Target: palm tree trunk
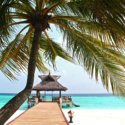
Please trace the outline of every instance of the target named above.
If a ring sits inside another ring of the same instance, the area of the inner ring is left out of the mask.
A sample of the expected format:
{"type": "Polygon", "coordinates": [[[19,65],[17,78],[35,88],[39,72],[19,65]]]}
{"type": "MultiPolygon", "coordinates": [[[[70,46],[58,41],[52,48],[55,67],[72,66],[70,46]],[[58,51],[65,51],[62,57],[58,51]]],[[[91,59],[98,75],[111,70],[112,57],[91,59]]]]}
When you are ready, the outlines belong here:
{"type": "Polygon", "coordinates": [[[31,51],[30,56],[28,67],[28,74],[26,87],[19,93],[13,98],[4,106],[2,108],[0,111],[0,125],[3,125],[18,109],[29,96],[31,92],[33,86],[34,76],[36,64],[37,55],[39,42],[40,40],[42,29],[42,27],[40,23],[37,23],[35,26],[34,38],[33,39],[32,47],[31,51]]]}

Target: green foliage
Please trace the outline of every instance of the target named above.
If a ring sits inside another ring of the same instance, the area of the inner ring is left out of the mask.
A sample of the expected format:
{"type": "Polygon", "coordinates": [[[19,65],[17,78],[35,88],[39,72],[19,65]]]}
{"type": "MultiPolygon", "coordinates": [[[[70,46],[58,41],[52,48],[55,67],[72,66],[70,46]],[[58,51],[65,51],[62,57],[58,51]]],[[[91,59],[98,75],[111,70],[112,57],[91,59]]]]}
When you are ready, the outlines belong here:
{"type": "Polygon", "coordinates": [[[57,56],[71,62],[76,62],[84,67],[87,72],[98,81],[99,78],[101,78],[102,83],[108,91],[110,85],[111,85],[113,93],[120,95],[124,95],[125,91],[125,84],[124,86],[125,79],[124,70],[125,65],[124,46],[125,42],[124,41],[125,27],[124,23],[125,11],[124,12],[125,2],[122,0],[70,0],[30,0],[32,1],[24,0],[2,0],[0,3],[0,37],[0,48],[1,46],[0,55],[0,68],[3,73],[10,79],[14,79],[16,74],[22,71],[26,72],[29,59],[34,33],[35,28],[35,24],[40,21],[42,26],[42,24],[47,24],[47,28],[42,32],[38,51],[36,67],[42,72],[48,71],[44,64],[47,63],[52,64],[54,69],[56,69],[56,65],[55,61],[57,56]],[[57,28],[57,30],[61,32],[66,43],[66,50],[64,49],[57,43],[51,38],[50,39],[46,31],[46,30],[50,28],[50,24],[54,24],[57,28]],[[16,34],[14,32],[18,24],[28,24],[16,34]],[[22,32],[27,28],[29,29],[26,34],[22,36],[22,32]],[[10,37],[13,33],[15,36],[15,40],[11,40],[10,37]]]}

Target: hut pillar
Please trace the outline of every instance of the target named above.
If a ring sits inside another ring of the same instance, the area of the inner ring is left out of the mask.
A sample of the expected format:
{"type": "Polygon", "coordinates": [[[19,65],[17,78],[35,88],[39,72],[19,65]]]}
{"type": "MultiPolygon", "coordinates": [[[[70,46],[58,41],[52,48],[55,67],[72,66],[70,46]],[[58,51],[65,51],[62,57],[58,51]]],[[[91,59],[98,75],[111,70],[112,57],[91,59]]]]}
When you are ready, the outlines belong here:
{"type": "Polygon", "coordinates": [[[36,93],[39,103],[40,101],[40,93],[37,89],[37,93],[36,93]]]}
{"type": "Polygon", "coordinates": [[[61,89],[60,91],[60,99],[61,97],[61,89]]]}

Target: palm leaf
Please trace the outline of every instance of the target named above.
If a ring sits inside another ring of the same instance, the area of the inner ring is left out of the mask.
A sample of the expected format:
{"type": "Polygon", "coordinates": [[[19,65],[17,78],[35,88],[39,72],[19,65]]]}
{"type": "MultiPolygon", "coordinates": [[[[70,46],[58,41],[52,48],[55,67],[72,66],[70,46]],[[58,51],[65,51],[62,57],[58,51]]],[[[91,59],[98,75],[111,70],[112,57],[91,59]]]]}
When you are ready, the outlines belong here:
{"type": "MultiPolygon", "coordinates": [[[[125,93],[124,84],[125,80],[124,73],[124,68],[121,66],[125,66],[125,58],[123,54],[117,51],[111,49],[105,45],[103,46],[106,46],[102,48],[101,44],[99,45],[97,40],[94,38],[81,34],[81,37],[71,33],[72,32],[67,31],[67,48],[72,54],[73,57],[76,57],[77,61],[93,76],[95,73],[95,77],[98,82],[99,77],[100,75],[103,84],[106,88],[108,91],[109,87],[109,84],[111,84],[113,93],[120,95],[123,95],[124,91],[125,93]]],[[[80,35],[80,32],[79,33],[80,35]]]]}
{"type": "MultiPolygon", "coordinates": [[[[62,49],[60,45],[56,43],[53,39],[49,37],[46,31],[44,29],[45,36],[43,35],[41,36],[38,54],[37,61],[37,69],[44,72],[48,69],[43,64],[47,62],[42,60],[46,59],[50,64],[50,61],[55,69],[56,65],[55,61],[57,56],[69,61],[74,62],[69,53],[75,58],[77,62],[83,66],[91,75],[92,77],[95,75],[96,80],[101,79],[105,87],[108,89],[110,83],[112,88],[113,93],[122,95],[125,92],[124,87],[124,74],[125,60],[121,50],[125,51],[124,50],[124,36],[125,32],[124,28],[124,14],[125,16],[124,7],[124,0],[118,1],[98,0],[75,0],[71,1],[61,0],[47,0],[49,1],[41,0],[42,1],[37,0],[26,2],[24,0],[18,1],[14,0],[6,2],[2,0],[1,7],[2,12],[7,13],[0,16],[4,16],[1,21],[0,32],[5,38],[3,37],[0,44],[1,46],[5,43],[11,47],[12,43],[7,43],[3,41],[10,37],[9,30],[13,30],[10,28],[15,28],[16,25],[21,24],[28,23],[32,27],[34,27],[34,18],[43,19],[43,15],[47,19],[48,29],[49,27],[49,23],[55,24],[58,30],[63,34],[63,38],[67,41],[67,50],[62,49]],[[13,22],[13,19],[23,19],[19,22],[13,22]],[[4,21],[2,21],[6,19],[6,23],[4,25],[4,21]],[[53,15],[50,15],[51,11],[53,15]],[[13,8],[11,10],[8,8],[13,8]]],[[[31,49],[33,37],[33,30],[27,35],[21,36],[17,39],[17,43],[15,43],[8,54],[9,55],[5,62],[4,67],[3,73],[11,75],[8,77],[11,78],[13,74],[13,72],[18,72],[17,69],[14,71],[14,68],[18,68],[20,71],[23,64],[24,70],[27,66],[27,63],[29,59],[29,56],[31,49]],[[20,63],[24,60],[24,64],[20,63]],[[5,69],[9,72],[5,73],[5,69]],[[11,65],[13,61],[14,65],[11,65]]],[[[10,47],[3,47],[0,52],[1,52],[1,60],[4,60],[4,57],[10,47]]]]}

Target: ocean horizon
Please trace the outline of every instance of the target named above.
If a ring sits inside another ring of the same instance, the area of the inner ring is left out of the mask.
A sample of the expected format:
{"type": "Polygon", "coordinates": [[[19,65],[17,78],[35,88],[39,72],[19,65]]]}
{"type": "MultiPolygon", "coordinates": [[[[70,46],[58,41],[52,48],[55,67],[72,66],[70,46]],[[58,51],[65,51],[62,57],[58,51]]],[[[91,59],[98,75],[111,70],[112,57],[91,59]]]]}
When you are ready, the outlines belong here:
{"type": "MultiPolygon", "coordinates": [[[[64,93],[66,94],[62,93],[62,95],[94,95],[92,96],[96,95],[94,96],[99,95],[108,95],[117,96],[112,93],[64,93]]],[[[0,93],[0,95],[15,95],[19,93],[17,93],[0,93]]],[[[60,94],[58,93],[53,93],[53,95],[58,95],[60,94]]],[[[37,93],[31,93],[31,95],[35,95],[37,93]]],[[[49,94],[46,93],[46,95],[52,95],[52,94],[49,93],[49,94]]],[[[43,93],[40,95],[45,95],[43,93]]]]}
{"type": "MultiPolygon", "coordinates": [[[[64,104],[63,106],[62,104],[62,109],[125,109],[125,100],[124,100],[121,98],[117,96],[115,96],[112,94],[94,94],[96,93],[92,94],[78,94],[64,93],[66,94],[62,94],[62,96],[71,96],[72,100],[76,105],[80,105],[80,107],[77,107],[73,106],[72,108],[68,107],[64,104]]],[[[8,101],[14,97],[17,93],[0,93],[0,108],[2,108],[8,101]]],[[[20,110],[26,110],[28,109],[27,104],[27,100],[26,100],[19,109],[20,110]]],[[[46,94],[46,100],[51,100],[52,98],[52,94],[46,94]]],[[[59,96],[59,94],[53,94],[53,96],[59,96]]],[[[31,94],[30,97],[31,97],[36,94],[31,94]]],[[[41,94],[41,99],[42,97],[45,94],[41,94]]]]}

